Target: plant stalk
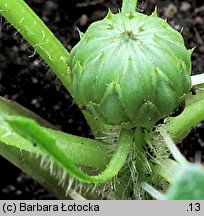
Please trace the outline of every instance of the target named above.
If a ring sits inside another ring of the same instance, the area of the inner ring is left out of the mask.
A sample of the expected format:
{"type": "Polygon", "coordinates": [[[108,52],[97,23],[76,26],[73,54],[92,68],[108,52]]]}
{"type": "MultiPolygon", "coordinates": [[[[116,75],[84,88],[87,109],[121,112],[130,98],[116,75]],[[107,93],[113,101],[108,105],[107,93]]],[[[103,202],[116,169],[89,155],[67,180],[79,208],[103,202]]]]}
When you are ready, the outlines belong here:
{"type": "MultiPolygon", "coordinates": [[[[58,181],[55,177],[50,175],[49,167],[48,169],[42,168],[42,166],[40,166],[40,158],[35,158],[31,157],[30,153],[21,150],[11,146],[4,144],[0,142],[0,155],[25,172],[30,176],[37,181],[47,189],[53,193],[54,195],[60,199],[65,199],[69,198],[65,196],[66,189],[58,185],[58,181]],[[49,177],[49,182],[48,180],[49,177]]],[[[3,173],[2,176],[3,178],[3,173]]]]}
{"type": "Polygon", "coordinates": [[[45,152],[41,149],[34,147],[33,149],[32,143],[27,142],[21,137],[16,136],[13,132],[10,136],[1,137],[1,135],[5,133],[10,130],[7,126],[2,118],[6,116],[22,116],[34,119],[41,125],[48,128],[44,128],[58,140],[59,145],[65,152],[69,152],[70,158],[73,162],[74,160],[76,164],[90,167],[97,168],[103,170],[106,166],[106,165],[110,160],[111,155],[107,156],[107,152],[111,151],[112,147],[110,145],[104,144],[96,140],[89,139],[76,136],[68,134],[55,130],[54,131],[54,126],[44,120],[37,115],[18,104],[12,101],[7,100],[0,97],[0,142],[20,148],[26,151],[36,153],[41,155],[45,155],[45,152]]]}
{"type": "Polygon", "coordinates": [[[17,117],[11,117],[7,119],[7,120],[14,131],[16,132],[25,138],[38,144],[41,148],[45,150],[52,159],[72,176],[79,180],[83,182],[92,183],[100,183],[109,180],[115,176],[120,170],[123,166],[125,162],[129,152],[130,147],[133,141],[132,131],[128,130],[122,129],[118,142],[112,157],[110,161],[107,165],[104,171],[102,171],[99,175],[93,176],[86,173],[79,168],[57,145],[57,140],[49,133],[44,128],[39,125],[34,121],[27,118],[17,117]]]}
{"type": "Polygon", "coordinates": [[[18,30],[21,34],[33,47],[36,50],[49,66],[52,70],[58,77],[70,93],[71,95],[72,89],[72,85],[71,74],[68,63],[69,61],[69,53],[53,34],[43,22],[33,11],[23,0],[0,0],[0,14],[18,30]]]}
{"type": "MultiPolygon", "coordinates": [[[[11,146],[12,145],[18,146],[18,142],[22,144],[21,140],[15,138],[15,134],[13,133],[14,138],[9,138],[3,142],[0,141],[0,155],[5,158],[30,176],[38,182],[44,187],[51,192],[59,199],[79,199],[80,197],[76,192],[70,189],[69,193],[67,197],[65,196],[67,188],[68,182],[64,186],[57,184],[60,182],[54,176],[50,174],[50,167],[46,167],[41,165],[41,156],[35,157],[35,153],[31,154],[30,152],[11,146]],[[49,179],[49,181],[46,180],[49,179]]],[[[81,165],[81,164],[90,166],[93,165],[101,170],[105,168],[109,161],[109,157],[111,154],[107,157],[107,152],[109,152],[110,148],[106,149],[107,145],[103,145],[96,141],[87,139],[74,136],[66,134],[66,138],[64,140],[64,135],[60,132],[48,129],[52,135],[57,137],[58,141],[62,143],[67,139],[67,148],[69,149],[71,158],[77,164],[81,165]],[[74,139],[70,140],[68,136],[70,136],[74,139]],[[85,154],[87,150],[91,154],[85,154]],[[73,156],[76,158],[72,158],[73,156]],[[96,160],[93,158],[97,158],[96,160]],[[85,163],[88,162],[88,164],[85,163]]],[[[2,115],[17,116],[24,116],[32,118],[38,121],[42,125],[49,127],[52,127],[52,125],[42,119],[35,114],[23,107],[12,101],[9,101],[0,97],[0,118],[2,115]]],[[[93,199],[100,199],[97,194],[93,192],[86,194],[86,198],[93,199]]],[[[85,191],[87,186],[84,186],[85,191]]],[[[1,119],[0,123],[1,125],[2,121],[1,119]]],[[[0,128],[0,134],[1,132],[1,126],[0,128]]]]}
{"type": "Polygon", "coordinates": [[[137,0],[123,0],[122,7],[122,12],[124,13],[128,13],[135,12],[137,7],[137,0]]]}
{"type": "Polygon", "coordinates": [[[196,95],[189,95],[187,99],[186,100],[186,107],[185,109],[179,116],[175,117],[171,117],[167,119],[167,123],[163,125],[164,129],[168,132],[174,141],[176,143],[180,141],[185,138],[193,127],[200,122],[204,121],[204,90],[203,86],[198,87],[197,85],[196,95]]]}

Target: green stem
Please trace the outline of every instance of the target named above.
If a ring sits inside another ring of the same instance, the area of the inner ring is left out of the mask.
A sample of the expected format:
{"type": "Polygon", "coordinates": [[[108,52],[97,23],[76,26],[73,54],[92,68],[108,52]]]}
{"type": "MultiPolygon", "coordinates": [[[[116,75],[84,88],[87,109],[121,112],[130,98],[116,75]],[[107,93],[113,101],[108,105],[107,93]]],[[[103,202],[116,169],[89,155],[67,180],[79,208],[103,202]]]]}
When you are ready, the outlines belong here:
{"type": "Polygon", "coordinates": [[[29,110],[14,102],[5,99],[0,97],[0,137],[0,142],[17,147],[26,151],[43,155],[46,153],[41,149],[33,147],[32,143],[27,141],[13,133],[12,132],[12,136],[5,137],[1,136],[3,134],[10,130],[5,122],[1,118],[5,118],[5,116],[19,116],[31,118],[36,120],[40,125],[44,126],[47,131],[58,140],[58,144],[64,151],[70,155],[70,159],[76,163],[77,165],[81,165],[96,168],[103,170],[106,166],[106,165],[110,160],[110,155],[107,156],[107,152],[113,151],[113,146],[108,145],[100,142],[99,141],[67,134],[59,131],[53,130],[54,126],[44,120],[37,115],[33,113],[29,110]]]}
{"type": "Polygon", "coordinates": [[[14,131],[32,142],[39,144],[52,158],[54,160],[69,173],[76,178],[81,181],[91,183],[99,183],[104,182],[110,179],[116,175],[120,170],[123,166],[125,162],[129,152],[130,147],[133,141],[133,136],[132,131],[128,130],[122,129],[119,137],[118,143],[111,159],[109,163],[103,172],[96,176],[91,176],[85,173],[79,169],[57,145],[57,141],[45,129],[39,125],[34,121],[26,118],[18,117],[12,117],[7,119],[8,123],[10,124],[14,131]]]}
{"type": "MultiPolygon", "coordinates": [[[[51,175],[50,172],[50,167],[45,167],[41,165],[41,158],[32,157],[30,153],[25,151],[23,151],[12,146],[7,145],[0,142],[0,155],[9,161],[24,172],[26,173],[40,184],[46,189],[52,193],[53,195],[59,199],[63,200],[68,199],[75,199],[79,200],[84,198],[81,196],[85,196],[88,199],[94,200],[97,199],[101,199],[100,195],[96,193],[92,192],[88,192],[87,193],[86,188],[84,188],[85,192],[82,191],[82,195],[78,193],[70,188],[68,195],[67,192],[67,187],[69,183],[69,182],[68,178],[63,185],[59,185],[59,179],[57,179],[55,175],[51,175]]],[[[3,174],[0,176],[3,177],[3,174]]]]}
{"type": "Polygon", "coordinates": [[[69,53],[46,26],[42,21],[23,0],[0,0],[0,14],[6,18],[22,35],[34,48],[40,55],[59,78],[70,93],[72,92],[72,86],[71,75],[68,63],[69,61],[69,53]]]}
{"type": "Polygon", "coordinates": [[[137,168],[138,175],[140,183],[143,181],[145,180],[143,179],[146,173],[147,171],[148,173],[149,164],[147,160],[147,156],[144,147],[146,143],[145,139],[145,135],[142,131],[142,129],[138,127],[139,128],[136,128],[134,137],[135,143],[135,148],[136,160],[135,164],[137,168]]]}
{"type": "MultiPolygon", "coordinates": [[[[201,86],[196,86],[196,95],[191,95],[190,93],[186,100],[186,107],[185,109],[179,116],[175,117],[169,117],[166,122],[166,123],[162,125],[163,130],[167,131],[175,143],[182,141],[188,134],[191,129],[197,124],[200,122],[204,121],[204,96],[203,85],[199,85],[201,86]]],[[[160,163],[154,166],[153,170],[160,175],[165,179],[171,183],[175,181],[175,175],[177,172],[180,165],[177,162],[170,159],[162,159],[164,160],[160,160],[160,163]]],[[[157,142],[163,143],[165,140],[159,135],[161,134],[155,134],[155,137],[154,137],[157,142]]]]}
{"type": "Polygon", "coordinates": [[[167,120],[167,123],[163,125],[164,129],[168,132],[174,141],[174,142],[178,142],[180,141],[188,134],[192,127],[193,127],[200,122],[204,120],[204,93],[203,89],[199,90],[198,88],[196,95],[190,95],[187,99],[187,104],[185,109],[179,116],[172,118],[172,117],[167,120]]]}
{"type": "Polygon", "coordinates": [[[174,160],[169,158],[165,159],[161,159],[158,164],[154,165],[152,168],[154,173],[156,173],[160,176],[164,178],[165,180],[171,184],[173,184],[175,181],[177,173],[178,174],[180,166],[180,164],[174,160]]]}
{"type": "Polygon", "coordinates": [[[137,0],[123,0],[122,7],[122,12],[124,13],[128,13],[135,12],[137,7],[137,0]]]}
{"type": "MultiPolygon", "coordinates": [[[[66,188],[64,188],[58,185],[58,181],[55,177],[50,175],[49,167],[48,169],[43,168],[40,164],[40,158],[35,158],[31,157],[30,153],[21,150],[11,146],[4,144],[0,142],[0,155],[7,159],[8,160],[23,171],[25,172],[42,185],[47,189],[53,193],[54,195],[60,199],[67,199],[65,196],[66,188]],[[49,182],[48,180],[49,177],[49,182]]],[[[1,177],[3,177],[3,173],[2,172],[1,177]]]]}

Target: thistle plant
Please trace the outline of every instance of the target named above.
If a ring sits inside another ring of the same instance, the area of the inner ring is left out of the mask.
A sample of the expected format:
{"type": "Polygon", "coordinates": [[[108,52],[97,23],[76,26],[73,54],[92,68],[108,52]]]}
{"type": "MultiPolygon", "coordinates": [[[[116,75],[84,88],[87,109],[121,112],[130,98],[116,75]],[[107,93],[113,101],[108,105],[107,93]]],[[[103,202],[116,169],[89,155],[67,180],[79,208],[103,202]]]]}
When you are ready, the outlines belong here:
{"type": "Polygon", "coordinates": [[[91,24],[85,33],[80,32],[80,40],[69,54],[50,31],[23,0],[0,0],[0,14],[10,22],[36,50],[59,78],[72,96],[84,115],[96,139],[94,140],[75,136],[58,131],[50,124],[28,110],[17,104],[3,99],[0,100],[0,153],[53,192],[57,197],[62,198],[67,194],[72,198],[86,198],[131,199],[141,199],[150,198],[147,191],[154,197],[160,199],[204,199],[204,193],[196,193],[203,187],[204,171],[200,164],[192,165],[187,162],[179,152],[174,143],[182,140],[192,127],[204,120],[202,76],[191,77],[191,59],[192,49],[188,50],[180,33],[175,30],[164,20],[158,17],[156,9],[150,17],[136,11],[137,0],[123,0],[121,12],[114,14],[110,11],[104,19],[91,24]],[[178,117],[169,117],[185,100],[186,108],[178,117]],[[192,176],[189,181],[193,185],[191,191],[182,188],[187,180],[187,176],[192,176]],[[19,162],[19,149],[24,151],[25,165],[19,162]],[[190,92],[193,83],[196,87],[196,95],[192,96],[190,92]],[[156,123],[164,118],[166,123],[160,124],[156,123]],[[176,160],[170,158],[171,152],[176,160]],[[16,12],[17,7],[22,13],[16,12]],[[157,191],[163,190],[164,195],[157,191]],[[175,173],[175,177],[170,173],[175,173]]]}

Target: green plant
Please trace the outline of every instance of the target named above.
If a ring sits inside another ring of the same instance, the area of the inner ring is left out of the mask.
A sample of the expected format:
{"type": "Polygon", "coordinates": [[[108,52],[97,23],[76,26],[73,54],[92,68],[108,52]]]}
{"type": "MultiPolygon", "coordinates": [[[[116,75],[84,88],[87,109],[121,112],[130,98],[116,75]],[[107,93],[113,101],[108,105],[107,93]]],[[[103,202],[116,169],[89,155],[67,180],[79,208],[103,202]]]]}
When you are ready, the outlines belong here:
{"type": "Polygon", "coordinates": [[[22,0],[0,0],[0,12],[23,36],[37,51],[59,78],[78,104],[88,122],[95,137],[106,137],[105,142],[74,136],[55,130],[53,126],[28,110],[17,104],[1,98],[0,103],[0,154],[6,158],[51,190],[58,197],[63,199],[66,194],[73,198],[78,198],[75,193],[82,187],[81,194],[87,198],[97,198],[104,197],[112,199],[125,199],[129,198],[138,199],[150,198],[147,191],[157,198],[166,199],[204,199],[204,193],[190,196],[187,190],[182,191],[183,180],[187,180],[186,175],[192,175],[190,181],[196,176],[194,185],[190,194],[202,187],[204,171],[201,165],[191,165],[185,161],[176,148],[173,142],[181,141],[193,126],[204,120],[203,97],[203,91],[199,84],[203,84],[203,79],[192,83],[197,87],[197,93],[194,97],[189,93],[191,86],[191,80],[190,76],[191,64],[190,59],[192,51],[186,49],[181,35],[170,27],[167,22],[157,17],[156,11],[150,16],[135,12],[137,1],[123,0],[122,11],[117,14],[108,13],[105,19],[92,24],[85,34],[80,33],[81,39],[69,54],[44,24],[22,0]],[[182,102],[186,99],[186,109],[177,117],[168,117],[182,102]],[[164,196],[155,191],[150,185],[165,191],[164,183],[169,183],[170,188],[164,196]],[[24,151],[25,164],[19,163],[20,153],[19,149],[24,151]],[[155,125],[157,121],[166,118],[166,124],[155,125]],[[95,188],[95,194],[84,193],[95,188]],[[169,159],[171,151],[176,160],[169,159]],[[170,175],[173,170],[176,176],[170,175]],[[22,13],[16,12],[17,7],[22,13]],[[38,155],[34,159],[33,155],[38,155]],[[48,182],[47,175],[50,177],[48,182]]]}

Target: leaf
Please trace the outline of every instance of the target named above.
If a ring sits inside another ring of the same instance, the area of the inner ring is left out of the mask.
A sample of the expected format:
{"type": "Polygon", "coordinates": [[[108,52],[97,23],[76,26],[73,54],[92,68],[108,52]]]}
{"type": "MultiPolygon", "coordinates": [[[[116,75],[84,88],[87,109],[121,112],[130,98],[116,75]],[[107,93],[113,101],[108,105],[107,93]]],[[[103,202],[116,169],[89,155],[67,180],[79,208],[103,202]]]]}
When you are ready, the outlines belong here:
{"type": "Polygon", "coordinates": [[[193,164],[189,163],[176,146],[169,134],[161,127],[158,129],[165,142],[172,154],[172,155],[179,164],[179,169],[175,171],[177,172],[174,178],[174,181],[164,196],[164,199],[171,200],[204,200],[204,167],[200,164],[193,164]]]}
{"type": "MultiPolygon", "coordinates": [[[[91,176],[80,170],[80,168],[76,166],[74,162],[69,158],[69,154],[67,155],[61,150],[57,144],[58,142],[56,138],[47,130],[32,120],[24,117],[16,117],[12,117],[6,118],[6,120],[12,128],[13,130],[33,143],[35,143],[45,150],[50,157],[59,165],[70,174],[79,180],[84,182],[93,183],[99,183],[104,182],[114,177],[120,170],[125,162],[128,155],[130,146],[133,141],[133,135],[131,131],[123,129],[121,132],[118,142],[112,157],[109,163],[103,172],[95,176],[91,176]]],[[[87,156],[89,153],[87,151],[87,156]]]]}
{"type": "Polygon", "coordinates": [[[169,200],[204,200],[204,168],[202,165],[198,164],[192,164],[188,163],[188,165],[182,165],[180,169],[173,185],[169,188],[167,192],[164,196],[164,199],[169,200]]]}
{"type": "MultiPolygon", "coordinates": [[[[109,161],[111,155],[106,153],[113,150],[111,146],[101,142],[89,139],[66,134],[62,132],[54,130],[50,128],[45,128],[46,131],[49,131],[50,134],[58,140],[57,144],[60,149],[67,155],[69,155],[70,160],[75,161],[76,164],[96,168],[103,169],[109,161]]],[[[38,146],[34,145],[31,141],[24,138],[12,130],[12,129],[9,125],[5,120],[8,116],[23,116],[30,117],[36,120],[42,125],[48,126],[53,128],[53,126],[35,114],[18,104],[0,97],[0,142],[7,144],[26,151],[42,155],[47,157],[47,152],[43,149],[38,146]]]]}
{"type": "MultiPolygon", "coordinates": [[[[79,195],[71,188],[68,189],[69,178],[61,172],[61,168],[58,173],[57,169],[60,167],[54,165],[55,167],[55,173],[51,173],[51,166],[45,166],[41,164],[42,160],[43,159],[47,158],[47,153],[38,146],[34,147],[32,143],[14,132],[8,136],[1,137],[7,132],[13,130],[9,126],[7,122],[5,122],[5,118],[9,116],[25,116],[30,117],[38,121],[42,125],[44,125],[51,128],[45,130],[50,130],[50,134],[51,133],[58,138],[57,139],[62,150],[68,154],[70,154],[70,156],[77,164],[81,164],[90,167],[96,168],[103,169],[109,161],[109,155],[111,157],[112,147],[103,143],[88,139],[70,135],[59,131],[52,130],[53,126],[29,110],[23,107],[15,102],[0,97],[0,155],[2,156],[40,183],[44,187],[51,192],[59,199],[79,199],[79,195]],[[42,157],[35,157],[29,152],[34,152],[39,153],[42,157]],[[86,151],[90,151],[90,155],[86,155],[86,151]],[[24,149],[25,151],[21,150],[24,149]]],[[[99,199],[99,195],[93,192],[91,193],[87,192],[86,197],[90,199],[99,199]]],[[[84,186],[86,191],[88,191],[88,187],[84,186]]]]}
{"type": "Polygon", "coordinates": [[[166,167],[159,170],[160,173],[164,178],[169,179],[172,184],[164,195],[163,195],[152,187],[146,183],[144,183],[144,189],[148,192],[154,197],[158,199],[169,200],[204,200],[204,168],[202,164],[197,163],[193,164],[188,162],[176,146],[171,137],[164,128],[160,127],[158,130],[173,156],[177,163],[171,163],[169,168],[169,164],[162,164],[166,167]],[[163,175],[162,173],[163,169],[169,170],[163,175]]]}
{"type": "Polygon", "coordinates": [[[20,136],[16,133],[12,132],[12,130],[8,124],[8,123],[4,121],[4,118],[9,115],[19,115],[29,117],[35,119],[41,124],[45,125],[46,126],[54,128],[51,124],[41,118],[32,112],[12,101],[4,99],[5,98],[0,97],[0,141],[8,145],[11,145],[20,149],[25,150],[29,152],[45,155],[46,154],[42,149],[36,148],[33,145],[29,140],[27,140],[20,136]]]}

